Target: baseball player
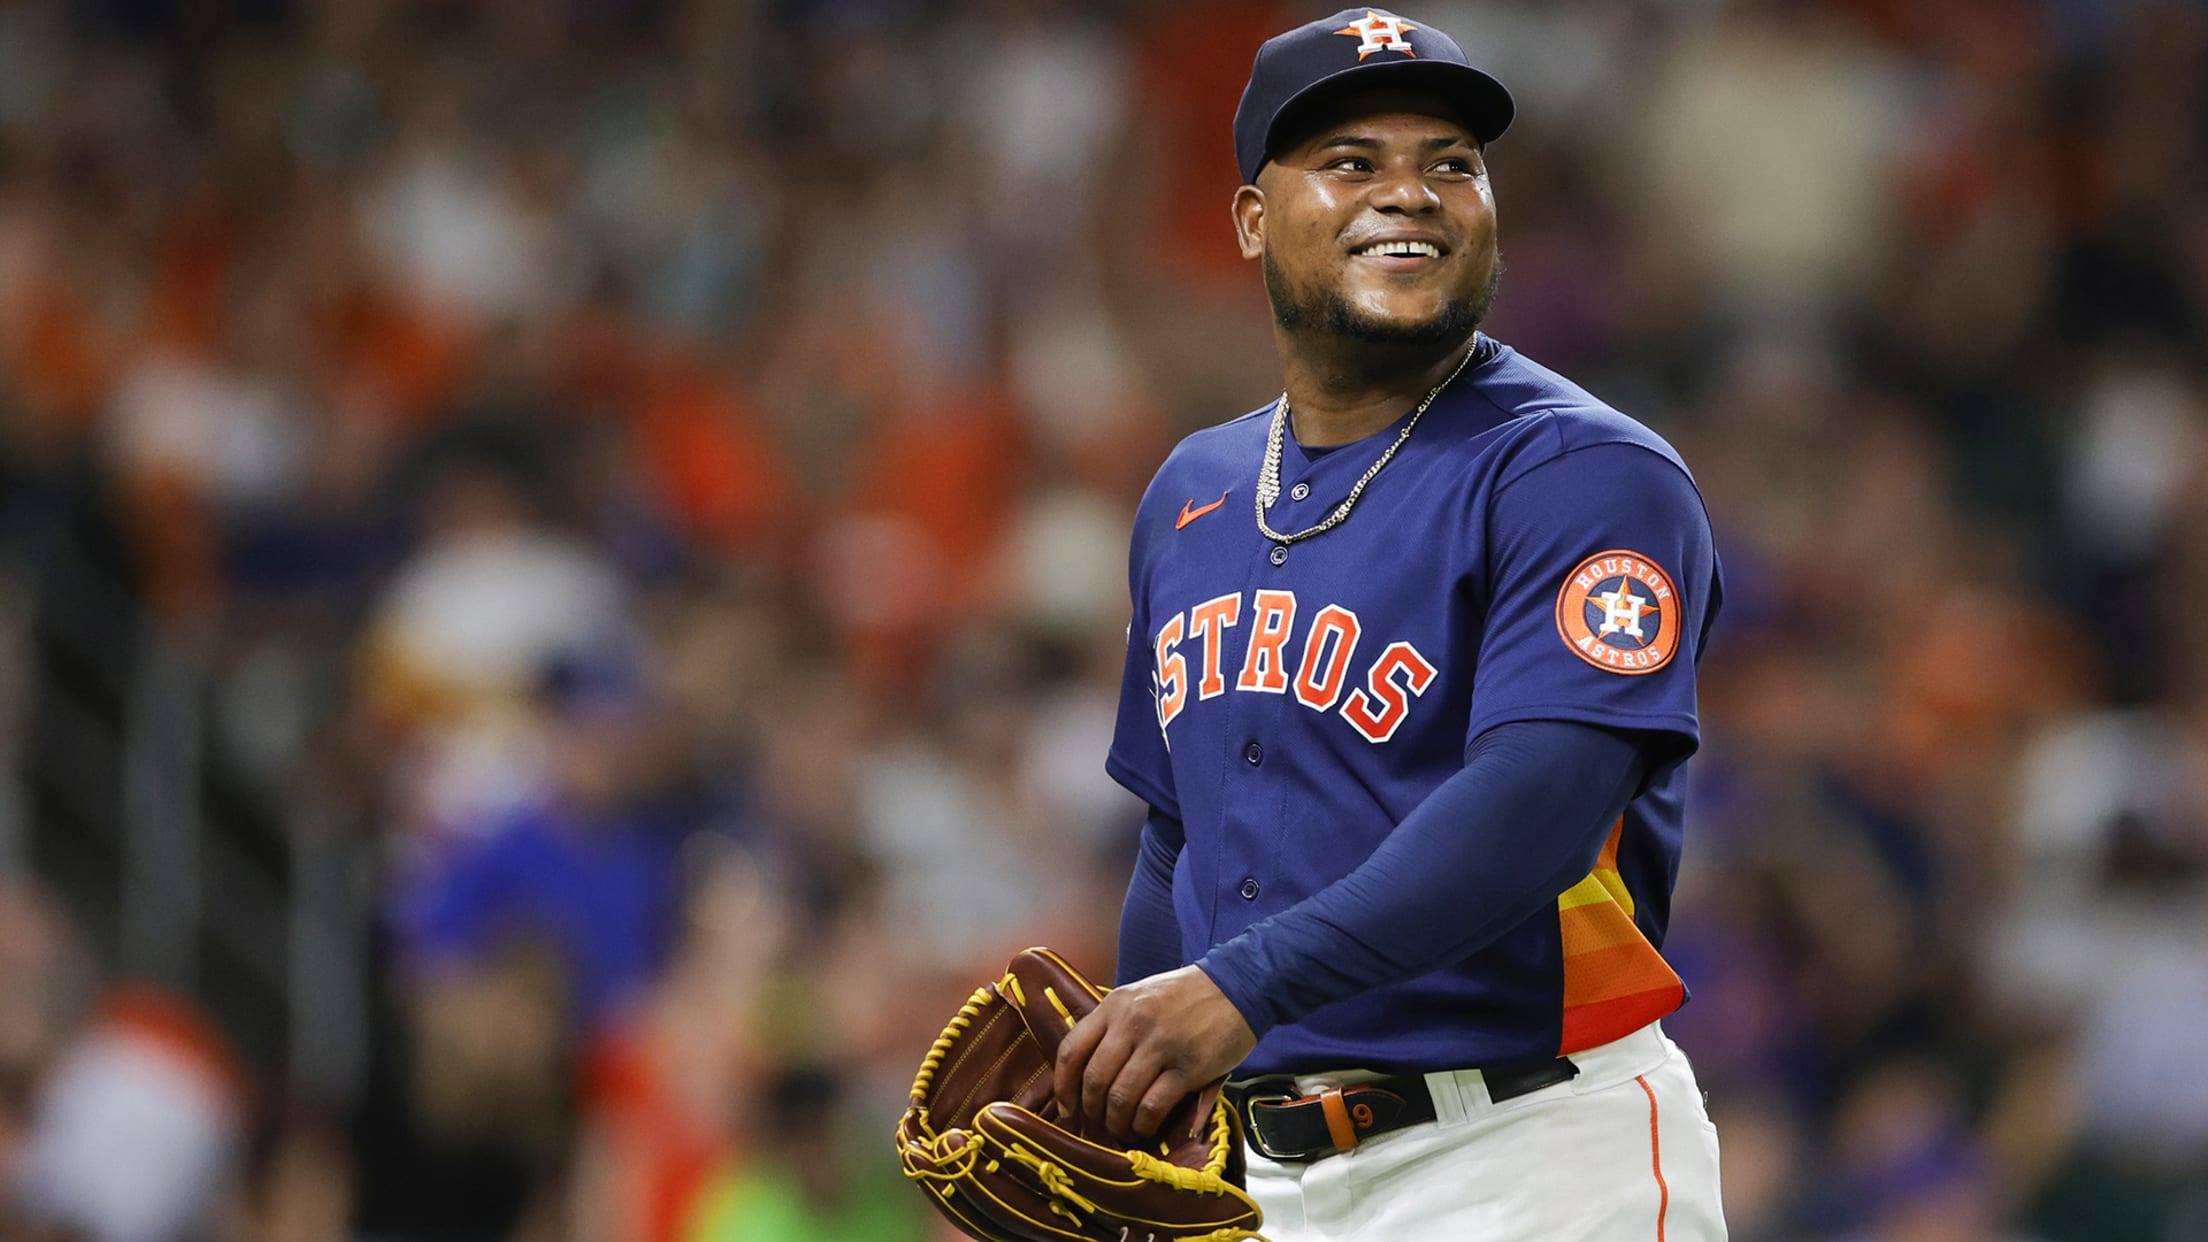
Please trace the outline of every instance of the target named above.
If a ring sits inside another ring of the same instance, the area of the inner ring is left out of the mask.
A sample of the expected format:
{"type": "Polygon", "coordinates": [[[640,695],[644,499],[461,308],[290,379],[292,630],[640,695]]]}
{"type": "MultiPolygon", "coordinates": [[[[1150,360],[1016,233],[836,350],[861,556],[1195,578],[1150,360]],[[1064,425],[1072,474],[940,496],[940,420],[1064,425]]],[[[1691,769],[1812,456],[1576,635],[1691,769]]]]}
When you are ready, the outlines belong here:
{"type": "Polygon", "coordinates": [[[1717,1143],[1688,1062],[1657,1025],[1687,994],[1661,952],[1681,846],[1687,760],[1698,744],[1695,671],[1722,589],[1708,518],[1688,469],[1664,439],[1478,329],[1501,270],[1486,152],[1514,116],[1511,95],[1438,29],[1377,9],[1352,9],[1279,35],[1260,49],[1233,125],[1243,184],[1232,203],[1241,253],[1261,262],[1286,384],[1277,402],[1187,438],[1161,467],[1137,511],[1131,546],[1132,619],[1123,694],[1107,769],[1150,807],[1121,925],[1119,986],[1068,1034],[1055,1068],[1057,1102],[1120,1135],[1148,1134],[1175,1100],[1223,1073],[1253,1149],[1249,1181],[1271,1239],[1696,1240],[1722,1238],[1717,1143]]]}

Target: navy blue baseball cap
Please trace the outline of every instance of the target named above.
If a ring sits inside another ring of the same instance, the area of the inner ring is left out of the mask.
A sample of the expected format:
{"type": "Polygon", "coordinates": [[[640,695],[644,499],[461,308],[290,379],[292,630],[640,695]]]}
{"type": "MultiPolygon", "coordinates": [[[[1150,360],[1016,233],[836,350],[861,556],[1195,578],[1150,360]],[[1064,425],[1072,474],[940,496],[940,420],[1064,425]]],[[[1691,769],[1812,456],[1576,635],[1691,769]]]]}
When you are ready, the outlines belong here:
{"type": "Polygon", "coordinates": [[[1509,92],[1497,79],[1472,66],[1462,48],[1446,34],[1380,9],[1354,8],[1301,26],[1269,39],[1260,49],[1234,119],[1236,158],[1245,182],[1252,183],[1307,106],[1343,87],[1378,84],[1422,86],[1437,91],[1456,108],[1472,133],[1483,145],[1503,134],[1516,111],[1509,92]]]}

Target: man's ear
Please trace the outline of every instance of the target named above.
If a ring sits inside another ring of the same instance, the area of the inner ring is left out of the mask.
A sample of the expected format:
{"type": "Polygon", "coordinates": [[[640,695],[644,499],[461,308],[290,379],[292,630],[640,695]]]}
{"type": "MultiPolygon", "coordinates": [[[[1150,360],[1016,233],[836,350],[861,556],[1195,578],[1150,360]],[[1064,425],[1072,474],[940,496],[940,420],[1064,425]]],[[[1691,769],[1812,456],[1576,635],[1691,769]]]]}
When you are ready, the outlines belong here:
{"type": "Polygon", "coordinates": [[[1252,259],[1262,257],[1264,246],[1264,197],[1262,191],[1252,185],[1245,184],[1236,190],[1232,205],[1232,212],[1240,251],[1243,258],[1252,259]]]}

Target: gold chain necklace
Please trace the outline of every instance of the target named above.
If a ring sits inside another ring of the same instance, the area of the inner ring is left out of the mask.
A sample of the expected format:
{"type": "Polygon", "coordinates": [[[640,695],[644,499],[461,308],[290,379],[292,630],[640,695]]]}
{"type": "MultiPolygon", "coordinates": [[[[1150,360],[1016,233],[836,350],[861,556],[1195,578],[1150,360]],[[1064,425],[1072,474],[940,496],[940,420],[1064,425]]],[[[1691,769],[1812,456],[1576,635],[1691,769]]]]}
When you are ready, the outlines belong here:
{"type": "Polygon", "coordinates": [[[1478,350],[1476,340],[1455,369],[1420,402],[1395,440],[1353,486],[1345,499],[1324,520],[1300,532],[1283,534],[1272,529],[1267,521],[1267,512],[1280,495],[1280,474],[1290,402],[1285,391],[1278,398],[1257,483],[1255,500],[1257,528],[1269,540],[1281,546],[1319,535],[1341,523],[1348,516],[1362,492],[1395,455],[1436,397],[1458,376],[1478,350]]]}

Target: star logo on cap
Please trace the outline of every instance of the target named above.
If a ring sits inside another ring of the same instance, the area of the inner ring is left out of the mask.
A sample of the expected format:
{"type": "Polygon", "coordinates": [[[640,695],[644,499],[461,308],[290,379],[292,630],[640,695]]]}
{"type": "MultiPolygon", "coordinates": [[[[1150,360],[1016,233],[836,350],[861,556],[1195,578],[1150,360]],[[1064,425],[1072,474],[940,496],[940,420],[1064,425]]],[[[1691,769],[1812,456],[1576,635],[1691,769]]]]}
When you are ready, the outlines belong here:
{"type": "Polygon", "coordinates": [[[1360,38],[1359,55],[1360,62],[1375,52],[1386,50],[1400,52],[1407,56],[1416,56],[1407,35],[1417,29],[1395,15],[1368,10],[1365,18],[1333,33],[1360,38]]]}

